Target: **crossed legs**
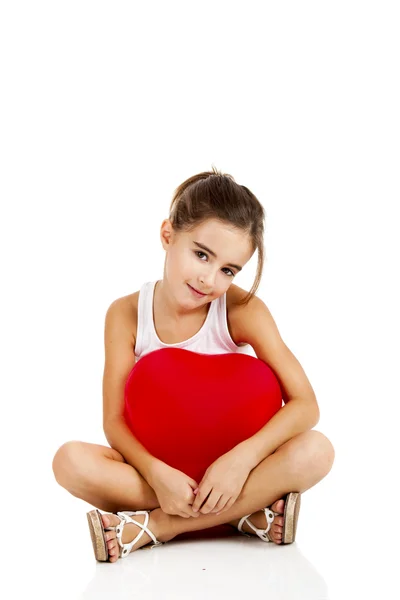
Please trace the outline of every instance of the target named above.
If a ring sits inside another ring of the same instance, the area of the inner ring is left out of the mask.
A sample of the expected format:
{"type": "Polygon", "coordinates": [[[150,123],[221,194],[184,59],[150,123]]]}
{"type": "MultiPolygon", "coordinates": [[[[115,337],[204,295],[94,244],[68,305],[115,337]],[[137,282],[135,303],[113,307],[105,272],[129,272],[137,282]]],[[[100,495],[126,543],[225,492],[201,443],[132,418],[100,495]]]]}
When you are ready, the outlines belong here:
{"type": "MultiPolygon", "coordinates": [[[[261,462],[251,472],[238,498],[232,507],[218,516],[214,513],[208,513],[206,502],[201,509],[199,516],[186,518],[175,515],[167,515],[163,522],[168,524],[170,531],[165,533],[166,538],[171,539],[181,533],[209,528],[225,523],[231,523],[245,515],[251,514],[271,504],[291,491],[303,492],[312,487],[327,475],[331,468],[334,460],[334,449],[328,438],[318,431],[310,430],[289,440],[261,462]]],[[[120,453],[111,448],[80,442],[68,442],[58,450],[53,460],[53,469],[57,482],[75,496],[102,510],[113,513],[124,510],[148,510],[159,508],[156,495],[153,490],[135,469],[126,463],[120,453]]]]}
{"type": "Polygon", "coordinates": [[[277,449],[274,453],[263,460],[252,470],[238,498],[230,509],[218,515],[209,512],[205,502],[199,516],[186,518],[170,514],[170,526],[174,537],[181,533],[200,530],[235,521],[246,515],[254,513],[271,504],[289,492],[294,491],[302,493],[313,486],[326,476],[332,466],[334,458],[334,450],[330,441],[321,433],[315,430],[311,430],[294,437],[277,449]]]}

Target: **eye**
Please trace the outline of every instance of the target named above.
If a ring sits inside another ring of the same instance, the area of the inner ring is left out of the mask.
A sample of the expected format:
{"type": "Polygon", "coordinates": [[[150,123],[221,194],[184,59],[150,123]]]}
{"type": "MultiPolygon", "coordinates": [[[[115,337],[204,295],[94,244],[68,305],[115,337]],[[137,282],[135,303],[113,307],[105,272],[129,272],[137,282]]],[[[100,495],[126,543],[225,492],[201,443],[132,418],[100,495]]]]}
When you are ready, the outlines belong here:
{"type": "MultiPolygon", "coordinates": [[[[209,256],[205,253],[201,251],[194,251],[195,254],[198,255],[200,254],[205,256],[207,257],[209,256]]],[[[232,274],[230,275],[229,275],[226,273],[229,277],[234,277],[235,275],[235,273],[230,269],[226,268],[225,270],[230,272],[232,274]]]]}

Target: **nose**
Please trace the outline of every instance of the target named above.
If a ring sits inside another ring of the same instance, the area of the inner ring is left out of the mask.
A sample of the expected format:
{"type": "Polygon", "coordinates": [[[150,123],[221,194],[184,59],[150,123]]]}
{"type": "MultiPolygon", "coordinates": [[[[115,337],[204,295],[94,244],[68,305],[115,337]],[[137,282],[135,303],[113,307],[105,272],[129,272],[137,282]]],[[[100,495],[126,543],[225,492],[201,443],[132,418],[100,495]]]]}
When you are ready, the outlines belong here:
{"type": "Polygon", "coordinates": [[[201,286],[199,286],[199,289],[208,291],[213,290],[215,286],[215,282],[216,274],[211,272],[209,272],[199,277],[200,283],[201,281],[201,286]]]}

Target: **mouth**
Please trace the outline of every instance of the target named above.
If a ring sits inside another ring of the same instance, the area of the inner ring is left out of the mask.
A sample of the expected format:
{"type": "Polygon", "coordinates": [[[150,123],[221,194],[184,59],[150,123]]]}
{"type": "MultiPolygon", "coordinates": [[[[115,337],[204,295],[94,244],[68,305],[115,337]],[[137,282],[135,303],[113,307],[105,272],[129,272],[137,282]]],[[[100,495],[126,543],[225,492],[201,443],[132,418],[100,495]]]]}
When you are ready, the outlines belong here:
{"type": "Polygon", "coordinates": [[[206,294],[200,292],[196,289],[191,286],[189,285],[191,284],[187,284],[188,286],[193,292],[194,293],[200,297],[204,297],[206,294]]]}

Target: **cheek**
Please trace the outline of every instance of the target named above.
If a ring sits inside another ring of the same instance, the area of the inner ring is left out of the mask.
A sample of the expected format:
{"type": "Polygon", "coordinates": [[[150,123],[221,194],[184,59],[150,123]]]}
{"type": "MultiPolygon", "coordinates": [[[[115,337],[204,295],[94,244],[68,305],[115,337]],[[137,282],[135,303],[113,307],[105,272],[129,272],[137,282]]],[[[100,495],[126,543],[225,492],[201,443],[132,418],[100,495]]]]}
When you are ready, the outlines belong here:
{"type": "Polygon", "coordinates": [[[196,262],[195,258],[188,254],[182,252],[175,256],[174,257],[174,261],[177,270],[178,269],[181,271],[185,271],[186,273],[191,272],[195,272],[196,267],[198,266],[196,262]]]}
{"type": "Polygon", "coordinates": [[[171,278],[182,280],[182,279],[186,280],[194,270],[195,266],[191,260],[184,256],[180,253],[175,253],[171,251],[166,258],[166,269],[171,278]]]}

